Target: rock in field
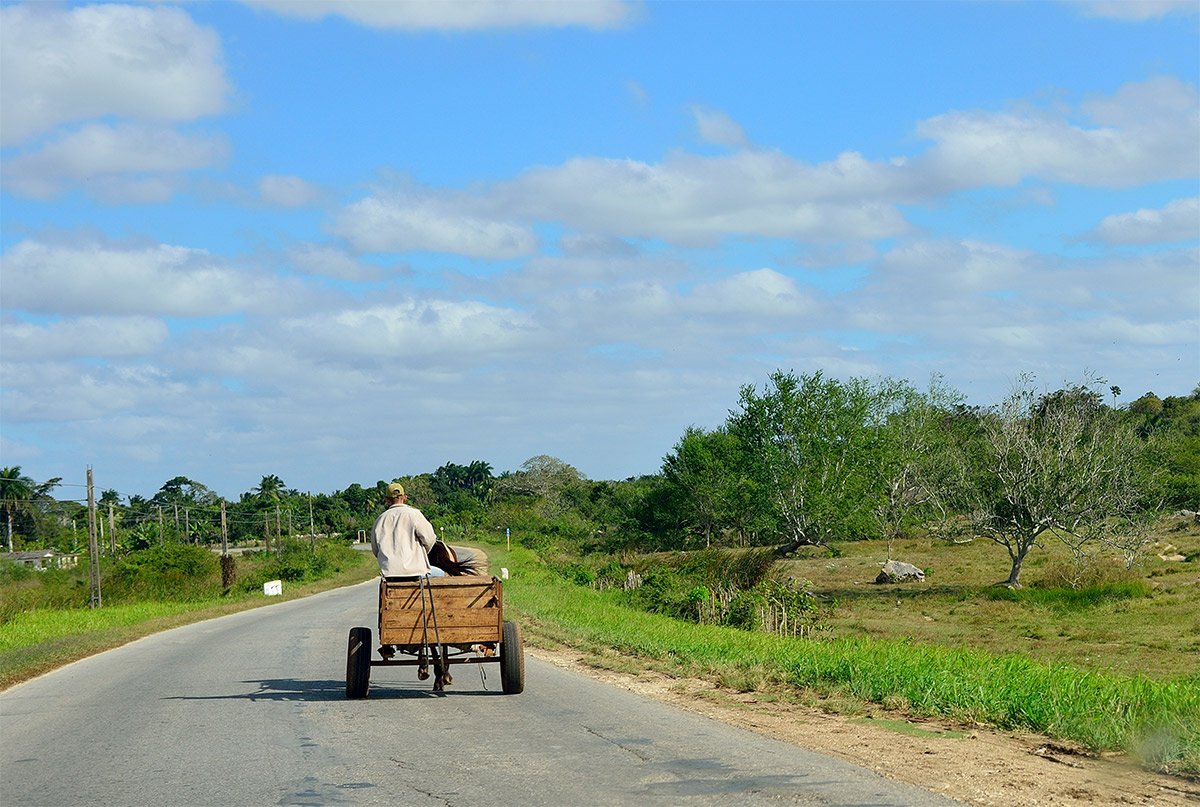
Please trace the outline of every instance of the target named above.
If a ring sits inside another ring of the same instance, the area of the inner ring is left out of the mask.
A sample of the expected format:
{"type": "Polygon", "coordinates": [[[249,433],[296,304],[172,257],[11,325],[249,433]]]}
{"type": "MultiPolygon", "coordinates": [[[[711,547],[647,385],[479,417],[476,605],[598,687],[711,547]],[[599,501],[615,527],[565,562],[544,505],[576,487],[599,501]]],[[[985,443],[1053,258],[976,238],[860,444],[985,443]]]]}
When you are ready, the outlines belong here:
{"type": "Polygon", "coordinates": [[[924,580],[924,572],[914,565],[896,560],[889,560],[882,568],[875,580],[877,584],[893,583],[924,580]]]}

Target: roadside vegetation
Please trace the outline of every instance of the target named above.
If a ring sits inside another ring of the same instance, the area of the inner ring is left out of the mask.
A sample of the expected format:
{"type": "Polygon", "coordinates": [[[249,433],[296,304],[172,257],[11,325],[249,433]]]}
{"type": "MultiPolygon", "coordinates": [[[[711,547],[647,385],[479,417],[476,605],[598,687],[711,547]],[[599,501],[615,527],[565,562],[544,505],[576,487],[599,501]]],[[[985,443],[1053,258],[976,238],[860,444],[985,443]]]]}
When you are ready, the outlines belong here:
{"type": "MultiPolygon", "coordinates": [[[[1065,661],[1052,653],[1035,654],[961,641],[946,643],[914,639],[898,627],[874,637],[845,623],[880,608],[893,592],[874,593],[863,609],[843,605],[841,619],[815,638],[802,640],[761,631],[749,632],[724,625],[700,624],[646,611],[630,603],[614,590],[567,583],[531,555],[508,559],[517,569],[507,589],[538,642],[574,646],[592,654],[595,665],[631,672],[644,665],[671,676],[707,678],[725,687],[777,698],[784,689],[787,697],[833,711],[860,713],[871,703],[905,716],[932,716],[1012,730],[1030,731],[1073,742],[1093,751],[1122,751],[1155,770],[1195,776],[1200,770],[1200,681],[1193,664],[1167,650],[1160,652],[1161,663],[1175,669],[1158,677],[1118,672],[1103,663],[1065,661]],[[1191,673],[1180,673],[1190,663],[1191,673]]],[[[995,644],[1024,649],[1022,638],[1000,621],[995,644]]],[[[1068,620],[1076,629],[1105,615],[1085,605],[1068,620]]],[[[1045,615],[1016,621],[1038,621],[1048,630],[1060,620],[1045,615]]],[[[1196,636],[1173,637],[1164,632],[1157,638],[1192,645],[1196,636]]],[[[1198,599],[1193,591],[1188,608],[1194,621],[1198,599]]],[[[1008,602],[1014,612],[1025,604],[1008,602]]],[[[957,626],[968,631],[970,619],[957,626]]]]}
{"type": "MultiPolygon", "coordinates": [[[[1124,751],[1153,769],[1200,777],[1200,421],[1200,391],[1160,399],[1151,392],[1122,405],[1120,390],[1093,379],[1043,393],[1026,378],[993,407],[969,407],[937,378],[922,391],[905,382],[776,373],[761,387],[745,387],[725,423],[712,430],[689,427],[665,456],[660,473],[618,481],[592,481],[560,459],[541,454],[497,476],[488,463],[453,464],[400,480],[448,542],[478,545],[513,573],[507,596],[535,643],[580,647],[599,665],[710,679],[726,687],[848,712],[871,708],[1044,733],[1098,751],[1124,751]],[[887,561],[905,561],[917,575],[904,582],[875,582],[887,561]]],[[[261,603],[263,581],[281,579],[286,597],[365,579],[376,573],[370,554],[349,549],[380,510],[385,480],[324,494],[300,493],[272,474],[236,501],[225,501],[200,482],[177,476],[148,498],[105,491],[95,512],[104,604],[96,609],[85,554],[74,569],[31,571],[0,561],[0,687],[73,658],[176,624],[261,603]],[[222,566],[222,546],[247,550],[222,566]]],[[[0,501],[14,548],[78,553],[88,545],[86,507],[51,496],[58,480],[38,483],[9,468],[0,469],[0,501]]]]}
{"type": "Polygon", "coordinates": [[[102,566],[105,583],[103,607],[91,609],[87,568],[34,570],[0,559],[0,688],[7,687],[53,668],[168,628],[363,581],[379,574],[373,556],[339,543],[318,544],[315,551],[296,542],[285,545],[285,553],[251,552],[237,557],[238,583],[224,587],[219,556],[204,548],[172,543],[132,552],[114,562],[106,558],[102,566]],[[262,583],[278,579],[286,582],[279,597],[264,598],[262,583]],[[296,559],[308,550],[311,557],[296,559]]]}

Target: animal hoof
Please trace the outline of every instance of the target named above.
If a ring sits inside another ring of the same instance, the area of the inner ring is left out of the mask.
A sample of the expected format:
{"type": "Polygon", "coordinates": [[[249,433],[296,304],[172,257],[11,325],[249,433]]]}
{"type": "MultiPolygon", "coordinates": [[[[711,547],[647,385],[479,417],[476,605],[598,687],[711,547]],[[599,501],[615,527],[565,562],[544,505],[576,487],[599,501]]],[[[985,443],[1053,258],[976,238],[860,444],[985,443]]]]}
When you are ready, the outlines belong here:
{"type": "Polygon", "coordinates": [[[417,672],[417,676],[419,680],[424,680],[428,679],[430,674],[427,666],[419,666],[417,672]]]}

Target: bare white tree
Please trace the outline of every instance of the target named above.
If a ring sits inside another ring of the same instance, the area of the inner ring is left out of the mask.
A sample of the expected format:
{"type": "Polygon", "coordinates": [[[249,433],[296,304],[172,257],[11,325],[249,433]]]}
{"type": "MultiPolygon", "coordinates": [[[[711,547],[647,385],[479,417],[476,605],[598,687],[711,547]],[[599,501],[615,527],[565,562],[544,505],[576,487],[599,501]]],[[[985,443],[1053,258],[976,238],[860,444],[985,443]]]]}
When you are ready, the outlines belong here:
{"type": "Polygon", "coordinates": [[[1105,406],[1094,381],[1039,396],[1029,378],[1023,378],[1009,397],[983,417],[982,466],[972,477],[969,495],[972,523],[977,533],[1006,548],[1012,563],[1006,585],[1018,587],[1024,558],[1048,532],[1064,542],[1078,559],[1085,558],[1093,542],[1109,535],[1112,525],[1128,523],[1143,509],[1143,486],[1139,458],[1146,446],[1129,425],[1122,423],[1117,413],[1105,406]]]}

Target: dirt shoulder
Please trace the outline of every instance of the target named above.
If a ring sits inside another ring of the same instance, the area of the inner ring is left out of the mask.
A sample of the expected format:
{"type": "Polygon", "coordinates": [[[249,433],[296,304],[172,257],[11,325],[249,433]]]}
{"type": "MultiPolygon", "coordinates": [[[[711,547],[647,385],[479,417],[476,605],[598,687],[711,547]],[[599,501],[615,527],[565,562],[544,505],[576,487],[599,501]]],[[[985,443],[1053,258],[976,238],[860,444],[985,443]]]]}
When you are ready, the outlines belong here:
{"type": "Polygon", "coordinates": [[[1069,807],[1080,805],[1153,805],[1195,807],[1200,803],[1200,782],[1144,772],[1118,756],[1094,756],[1068,744],[1033,735],[1013,735],[978,727],[968,727],[932,720],[913,721],[879,710],[863,718],[831,714],[816,708],[716,687],[710,680],[672,678],[650,670],[628,673],[602,669],[588,663],[587,655],[570,649],[528,648],[528,652],[538,658],[646,696],[804,748],[815,750],[867,768],[893,780],[913,784],[971,805],[1017,805],[1069,807]]]}

